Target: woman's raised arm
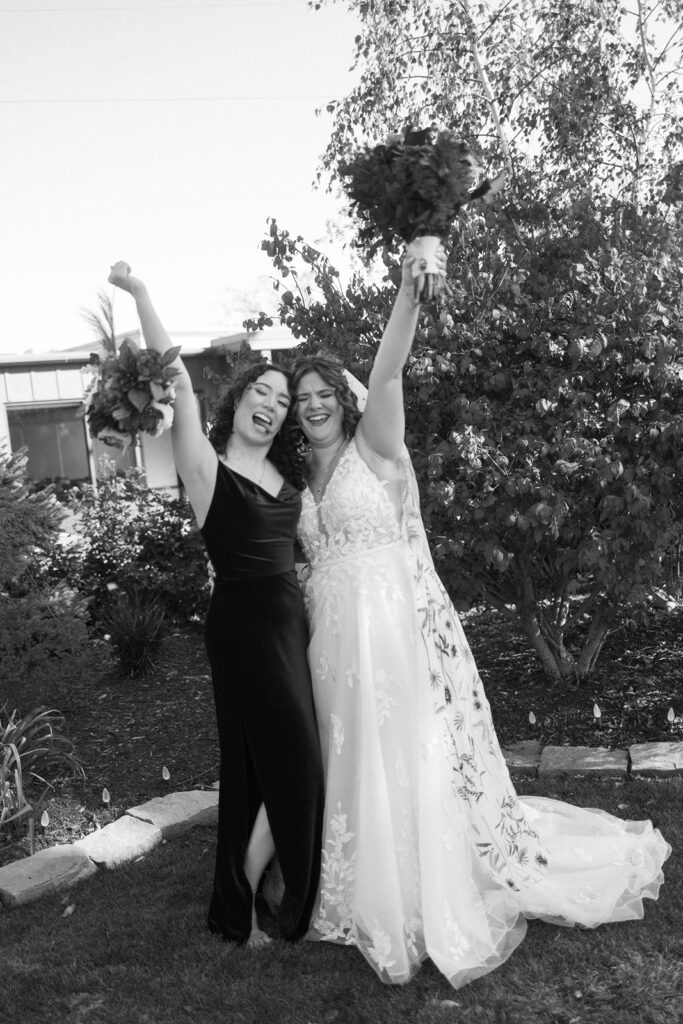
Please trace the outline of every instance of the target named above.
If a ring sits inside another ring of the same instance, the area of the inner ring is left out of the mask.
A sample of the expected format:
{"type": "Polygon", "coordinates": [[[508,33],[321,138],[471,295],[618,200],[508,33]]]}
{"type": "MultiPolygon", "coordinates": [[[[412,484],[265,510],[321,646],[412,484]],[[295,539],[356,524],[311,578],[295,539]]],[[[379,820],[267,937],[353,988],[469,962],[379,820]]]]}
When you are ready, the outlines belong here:
{"type": "MultiPolygon", "coordinates": [[[[413,342],[418,320],[420,305],[416,295],[420,294],[423,278],[413,276],[414,257],[406,257],[403,262],[401,284],[388,322],[382,337],[369,379],[367,401],[358,429],[361,444],[365,443],[370,453],[382,459],[391,460],[398,458],[404,442],[405,422],[402,381],[403,370],[413,342]]],[[[445,275],[446,261],[444,250],[440,248],[437,255],[440,268],[445,275]]]]}
{"type": "MultiPolygon", "coordinates": [[[[181,359],[177,356],[171,365],[179,371],[174,383],[176,397],[174,403],[174,418],[171,432],[174,456],[176,467],[199,520],[201,512],[206,512],[214,488],[217,456],[202,428],[199,412],[190,377],[181,359]]],[[[135,301],[144,339],[148,348],[162,354],[172,347],[170,339],[152,303],[144,283],[138,278],[133,276],[127,263],[120,261],[112,266],[109,279],[111,283],[132,295],[135,301]]]]}

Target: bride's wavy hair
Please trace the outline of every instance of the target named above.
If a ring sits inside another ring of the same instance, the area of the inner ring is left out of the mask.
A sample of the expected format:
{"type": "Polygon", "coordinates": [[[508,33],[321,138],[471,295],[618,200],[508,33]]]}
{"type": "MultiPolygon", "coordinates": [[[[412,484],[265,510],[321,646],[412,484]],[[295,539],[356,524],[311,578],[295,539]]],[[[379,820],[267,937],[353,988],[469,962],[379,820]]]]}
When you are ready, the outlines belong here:
{"type": "Polygon", "coordinates": [[[232,433],[236,408],[247,389],[268,370],[273,370],[281,374],[287,379],[289,392],[292,400],[286,417],[268,452],[268,458],[287,481],[300,491],[304,489],[306,480],[304,454],[302,450],[300,429],[294,417],[294,405],[292,377],[291,371],[286,367],[270,362],[259,354],[247,361],[243,359],[236,366],[228,387],[213,409],[208,439],[220,456],[225,454],[227,443],[232,433]]]}
{"type": "Polygon", "coordinates": [[[362,414],[358,406],[357,396],[350,386],[344,372],[344,367],[339,359],[327,352],[321,351],[315,354],[301,356],[294,361],[291,376],[291,386],[295,405],[297,390],[302,378],[309,372],[317,372],[320,376],[335,392],[337,398],[343,410],[343,418],[342,425],[344,433],[347,438],[353,437],[362,414]]]}

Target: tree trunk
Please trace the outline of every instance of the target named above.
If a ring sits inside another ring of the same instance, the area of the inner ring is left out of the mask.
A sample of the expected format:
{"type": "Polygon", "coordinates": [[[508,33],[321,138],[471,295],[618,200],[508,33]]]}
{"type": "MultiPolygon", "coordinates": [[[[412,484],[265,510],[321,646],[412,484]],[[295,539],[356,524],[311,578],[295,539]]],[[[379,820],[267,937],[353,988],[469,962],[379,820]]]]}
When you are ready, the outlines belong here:
{"type": "Polygon", "coordinates": [[[598,612],[591,626],[586,640],[577,657],[564,645],[565,627],[543,625],[535,611],[530,611],[519,615],[523,628],[543,666],[545,673],[551,682],[577,686],[590,676],[605,640],[610,631],[609,618],[598,612]]]}
{"type": "Polygon", "coordinates": [[[579,655],[577,668],[580,681],[586,678],[591,674],[604,643],[611,630],[615,617],[614,609],[599,610],[592,620],[586,640],[579,655]]]}
{"type": "Polygon", "coordinates": [[[536,614],[532,612],[521,616],[522,626],[543,666],[545,672],[551,681],[560,682],[562,677],[557,659],[541,630],[536,614]]]}

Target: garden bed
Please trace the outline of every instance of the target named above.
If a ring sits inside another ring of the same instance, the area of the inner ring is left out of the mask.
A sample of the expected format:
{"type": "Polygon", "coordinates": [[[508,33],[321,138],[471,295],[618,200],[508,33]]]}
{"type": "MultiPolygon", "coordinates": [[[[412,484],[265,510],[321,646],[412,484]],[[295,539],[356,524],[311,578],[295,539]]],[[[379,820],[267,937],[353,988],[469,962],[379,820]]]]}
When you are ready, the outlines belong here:
{"type": "MultiPolygon", "coordinates": [[[[2,700],[9,711],[16,707],[23,712],[41,703],[59,709],[66,718],[69,733],[86,774],[85,783],[65,783],[45,804],[50,820],[46,828],[37,827],[33,848],[71,842],[117,817],[134,804],[177,790],[211,786],[218,777],[219,759],[211,683],[201,629],[172,634],[165,641],[155,671],[139,680],[121,676],[111,662],[104,662],[98,677],[52,684],[48,692],[40,678],[16,688],[4,682],[2,700]]],[[[648,626],[626,627],[610,637],[590,683],[574,689],[548,684],[524,637],[498,613],[476,609],[463,615],[465,629],[481,673],[502,746],[535,737],[543,743],[625,748],[637,742],[683,739],[683,611],[657,612],[648,626]],[[672,706],[677,719],[671,724],[666,715],[672,706]],[[594,716],[595,704],[601,709],[600,719],[594,716]]],[[[28,838],[0,834],[0,865],[30,853],[28,838]]]]}

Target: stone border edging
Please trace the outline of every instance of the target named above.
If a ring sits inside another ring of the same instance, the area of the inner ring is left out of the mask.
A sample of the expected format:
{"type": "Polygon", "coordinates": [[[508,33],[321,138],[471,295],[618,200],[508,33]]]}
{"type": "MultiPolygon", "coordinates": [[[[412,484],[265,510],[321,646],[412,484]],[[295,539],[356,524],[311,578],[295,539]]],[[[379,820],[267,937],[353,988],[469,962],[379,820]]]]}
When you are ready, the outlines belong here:
{"type": "Polygon", "coordinates": [[[54,846],[0,868],[0,906],[9,909],[32,902],[46,895],[56,893],[95,873],[99,867],[113,868],[140,858],[160,843],[186,832],[197,825],[216,825],[218,818],[218,792],[216,787],[211,791],[201,790],[179,792],[156,798],[127,810],[121,817],[71,844],[54,846]]]}
{"type": "MultiPolygon", "coordinates": [[[[0,909],[9,910],[63,890],[92,875],[101,867],[114,868],[139,858],[161,843],[180,835],[199,825],[216,825],[218,818],[218,782],[209,790],[182,791],[155,798],[129,809],[118,819],[73,843],[51,847],[0,868],[0,909]]],[[[655,742],[632,745],[628,750],[614,750],[598,747],[541,746],[538,740],[525,740],[502,750],[512,777],[532,775],[548,779],[569,775],[599,776],[609,778],[663,778],[683,775],[683,742],[655,742]]]]}
{"type": "Polygon", "coordinates": [[[652,742],[632,745],[628,750],[581,746],[547,746],[543,748],[538,740],[525,740],[503,750],[510,774],[514,776],[534,774],[541,778],[550,778],[568,774],[596,775],[612,778],[642,777],[661,778],[683,774],[683,742],[652,742]]]}

